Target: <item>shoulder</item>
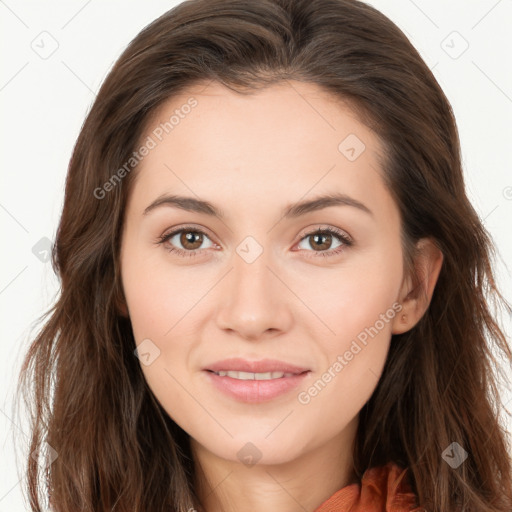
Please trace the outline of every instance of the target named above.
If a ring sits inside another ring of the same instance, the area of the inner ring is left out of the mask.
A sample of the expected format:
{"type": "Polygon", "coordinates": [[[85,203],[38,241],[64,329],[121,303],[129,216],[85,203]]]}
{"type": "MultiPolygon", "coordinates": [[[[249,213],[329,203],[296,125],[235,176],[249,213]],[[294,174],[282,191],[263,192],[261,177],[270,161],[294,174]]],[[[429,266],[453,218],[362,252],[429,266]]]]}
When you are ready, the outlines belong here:
{"type": "Polygon", "coordinates": [[[313,512],[422,512],[424,509],[417,507],[417,498],[410,486],[408,470],[392,462],[382,466],[370,468],[363,474],[360,483],[351,484],[338,491],[322,504],[313,512]]]}

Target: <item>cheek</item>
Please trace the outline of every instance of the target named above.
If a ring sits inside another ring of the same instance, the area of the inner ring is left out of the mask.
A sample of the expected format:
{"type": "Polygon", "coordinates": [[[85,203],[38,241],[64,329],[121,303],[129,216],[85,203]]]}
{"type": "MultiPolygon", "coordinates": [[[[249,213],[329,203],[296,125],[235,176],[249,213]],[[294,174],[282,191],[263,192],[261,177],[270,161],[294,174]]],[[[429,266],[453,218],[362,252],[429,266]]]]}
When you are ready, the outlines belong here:
{"type": "Polygon", "coordinates": [[[402,282],[402,257],[400,245],[382,242],[382,244],[377,244],[370,250],[362,250],[347,257],[347,260],[335,268],[324,270],[312,280],[310,276],[301,277],[294,288],[318,319],[312,324],[319,339],[325,340],[325,347],[329,352],[341,350],[345,344],[376,323],[379,330],[388,336],[391,332],[391,322],[386,320],[392,319],[397,312],[391,307],[400,307],[396,304],[402,282]],[[381,320],[381,314],[386,316],[384,325],[381,320]]]}
{"type": "Polygon", "coordinates": [[[179,383],[187,382],[189,369],[189,356],[194,349],[197,332],[196,313],[200,308],[200,301],[210,286],[210,280],[202,269],[197,268],[194,272],[194,279],[191,281],[191,272],[171,264],[161,248],[151,251],[139,251],[135,248],[124,252],[127,256],[121,260],[123,287],[133,333],[137,346],[144,347],[144,353],[150,353],[150,364],[145,364],[141,356],[141,368],[149,385],[156,397],[169,402],[164,405],[168,412],[184,410],[191,405],[179,383]],[[206,283],[201,286],[197,283],[206,283]]]}
{"type": "Polygon", "coordinates": [[[344,302],[332,311],[332,316],[327,318],[336,334],[318,336],[318,345],[323,352],[323,365],[296,397],[303,416],[311,419],[321,417],[326,430],[323,435],[334,435],[355,418],[374,392],[384,368],[391,338],[391,324],[397,313],[388,300],[387,294],[365,296],[353,296],[353,301],[344,302]],[[357,302],[361,298],[365,298],[364,302],[357,302]]]}
{"type": "Polygon", "coordinates": [[[163,248],[159,248],[139,255],[136,250],[122,260],[122,275],[123,287],[135,338],[137,342],[146,337],[164,338],[180,320],[200,299],[204,292],[205,286],[197,286],[202,280],[202,270],[194,271],[194,281],[190,280],[190,272],[184,271],[178,266],[169,264],[163,248]]]}
{"type": "Polygon", "coordinates": [[[308,305],[316,312],[323,322],[315,322],[315,336],[324,356],[323,365],[315,379],[299,398],[299,402],[314,414],[328,415],[328,420],[338,424],[341,418],[349,418],[356,415],[373,393],[382,372],[388,352],[394,318],[399,314],[401,306],[397,301],[402,277],[401,250],[391,245],[377,255],[369,253],[333,273],[324,285],[308,295],[308,305]]]}
{"type": "Polygon", "coordinates": [[[190,397],[183,390],[182,386],[187,380],[189,336],[183,332],[183,327],[188,325],[185,320],[180,322],[192,306],[190,302],[194,300],[197,293],[193,293],[194,286],[185,287],[182,273],[175,269],[171,273],[171,266],[165,263],[165,258],[156,258],[151,253],[139,254],[135,248],[121,261],[123,287],[133,333],[139,354],[141,368],[147,383],[154,395],[171,417],[186,418],[190,407],[190,397]]]}

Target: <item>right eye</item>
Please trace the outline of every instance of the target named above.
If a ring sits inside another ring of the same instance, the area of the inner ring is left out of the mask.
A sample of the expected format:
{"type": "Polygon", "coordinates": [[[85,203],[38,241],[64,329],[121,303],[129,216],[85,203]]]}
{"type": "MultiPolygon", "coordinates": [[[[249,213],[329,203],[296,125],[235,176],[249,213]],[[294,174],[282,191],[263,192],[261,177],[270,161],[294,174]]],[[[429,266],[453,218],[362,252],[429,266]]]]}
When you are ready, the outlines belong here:
{"type": "Polygon", "coordinates": [[[190,245],[202,245],[205,237],[209,238],[205,232],[195,227],[187,226],[189,227],[182,227],[162,236],[158,238],[158,243],[163,245],[166,250],[170,252],[175,252],[180,256],[194,256],[207,249],[198,249],[195,247],[187,247],[190,245]],[[181,244],[183,248],[175,247],[177,243],[181,244]],[[173,241],[174,237],[177,239],[173,241]]]}

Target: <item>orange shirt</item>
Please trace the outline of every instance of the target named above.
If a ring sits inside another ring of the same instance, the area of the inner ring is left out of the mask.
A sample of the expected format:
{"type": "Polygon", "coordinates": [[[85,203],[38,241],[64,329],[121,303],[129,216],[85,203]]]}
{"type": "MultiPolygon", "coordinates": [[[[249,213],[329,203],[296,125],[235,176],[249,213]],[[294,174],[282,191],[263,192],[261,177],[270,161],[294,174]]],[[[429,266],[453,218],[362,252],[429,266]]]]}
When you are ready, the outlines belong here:
{"type": "Polygon", "coordinates": [[[355,483],[347,486],[338,491],[318,507],[314,512],[420,512],[425,509],[417,507],[416,495],[412,492],[406,477],[407,469],[401,468],[392,462],[390,462],[384,466],[371,468],[365,471],[361,480],[361,484],[355,483]]]}

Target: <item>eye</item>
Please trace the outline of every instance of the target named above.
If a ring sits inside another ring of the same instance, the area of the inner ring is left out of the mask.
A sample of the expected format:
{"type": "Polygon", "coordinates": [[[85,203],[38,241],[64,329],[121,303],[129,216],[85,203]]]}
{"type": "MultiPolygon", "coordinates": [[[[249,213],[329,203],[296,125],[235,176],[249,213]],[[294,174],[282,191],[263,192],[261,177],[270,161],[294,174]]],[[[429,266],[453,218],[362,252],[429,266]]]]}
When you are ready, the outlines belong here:
{"type": "Polygon", "coordinates": [[[203,231],[195,227],[187,226],[173,231],[158,238],[157,243],[164,245],[165,249],[170,252],[174,252],[181,256],[195,256],[204,250],[202,249],[198,249],[204,242],[205,237],[209,239],[208,235],[203,231]],[[177,243],[181,244],[183,248],[175,247],[177,243]],[[173,242],[168,244],[167,242],[173,242]]]}
{"type": "Polygon", "coordinates": [[[342,252],[345,248],[353,245],[352,240],[343,232],[335,228],[329,227],[315,230],[308,233],[301,239],[301,243],[309,238],[312,240],[308,243],[310,247],[316,247],[320,250],[316,250],[312,252],[319,253],[312,256],[313,257],[319,256],[324,257],[335,256],[342,252]],[[323,250],[328,246],[332,246],[332,238],[337,238],[341,243],[336,249],[328,250],[329,251],[323,250]]]}
{"type": "MultiPolygon", "coordinates": [[[[211,241],[208,235],[202,230],[192,226],[186,226],[173,231],[158,238],[157,243],[164,245],[165,249],[170,252],[174,252],[180,256],[195,256],[207,249],[198,249],[204,242],[205,238],[211,241]],[[182,248],[176,247],[176,244],[181,244],[182,248]]],[[[309,257],[315,257],[320,256],[325,257],[334,256],[342,252],[345,248],[353,245],[352,240],[343,232],[335,228],[329,227],[307,232],[301,239],[300,243],[311,237],[309,245],[314,248],[316,247],[320,250],[308,251],[318,253],[309,257]],[[331,246],[333,237],[341,242],[337,248],[329,250],[325,250],[327,246],[331,246]]],[[[216,245],[212,243],[211,247],[216,245]]]]}

